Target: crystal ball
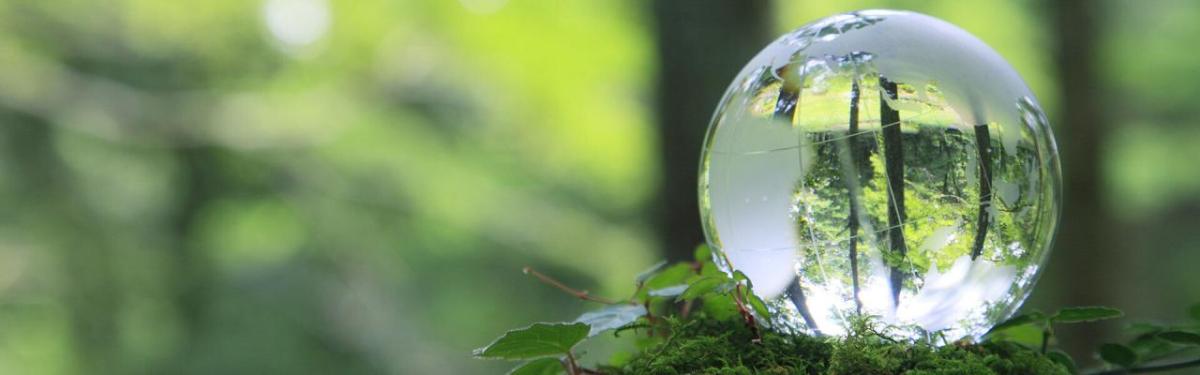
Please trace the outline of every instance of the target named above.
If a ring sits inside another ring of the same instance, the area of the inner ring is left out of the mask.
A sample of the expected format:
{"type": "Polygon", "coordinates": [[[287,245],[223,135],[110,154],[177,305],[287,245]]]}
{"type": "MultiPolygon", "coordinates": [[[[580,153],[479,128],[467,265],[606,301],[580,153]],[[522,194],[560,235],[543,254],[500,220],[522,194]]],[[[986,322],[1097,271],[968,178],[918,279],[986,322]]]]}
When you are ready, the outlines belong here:
{"type": "Polygon", "coordinates": [[[879,320],[903,336],[978,337],[1016,311],[1039,276],[1055,234],[1061,203],[1060,170],[1055,141],[1045,116],[1027,85],[1000,55],[969,33],[945,21],[913,12],[867,10],[828,17],[802,27],[771,42],[739,72],[718,105],[707,134],[699,179],[700,203],[705,231],[719,265],[746,273],[758,294],[776,310],[775,323],[816,334],[845,335],[856,317],[879,320]]]}

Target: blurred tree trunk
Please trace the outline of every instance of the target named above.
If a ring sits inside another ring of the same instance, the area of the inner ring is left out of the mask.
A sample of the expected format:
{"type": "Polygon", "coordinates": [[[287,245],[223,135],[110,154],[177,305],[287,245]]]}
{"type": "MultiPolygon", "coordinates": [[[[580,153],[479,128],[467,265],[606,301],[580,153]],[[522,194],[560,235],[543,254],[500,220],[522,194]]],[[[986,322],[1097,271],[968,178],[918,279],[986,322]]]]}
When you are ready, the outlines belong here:
{"type": "Polygon", "coordinates": [[[189,348],[204,331],[205,314],[210,303],[214,276],[210,260],[199,243],[196,232],[202,211],[227,185],[219,171],[219,154],[214,146],[186,146],[174,151],[180,166],[180,194],[173,220],[174,236],[174,251],[171,258],[174,264],[174,301],[182,320],[185,348],[181,354],[187,356],[189,348]]]}
{"type": "Polygon", "coordinates": [[[20,194],[30,200],[21,210],[21,216],[34,219],[32,229],[36,237],[54,239],[46,242],[55,252],[56,262],[63,276],[62,299],[69,313],[71,349],[76,361],[70,368],[89,374],[114,374],[119,372],[121,356],[118,333],[117,314],[120,296],[114,269],[116,260],[105,234],[101,221],[75,189],[76,183],[55,148],[55,129],[42,118],[7,112],[0,107],[0,121],[4,134],[0,138],[8,141],[3,148],[8,154],[6,159],[19,161],[20,168],[13,175],[21,177],[22,184],[20,194]]]}
{"type": "Polygon", "coordinates": [[[700,154],[705,131],[718,101],[740,68],[770,40],[769,2],[763,1],[707,0],[661,0],[652,3],[659,58],[657,90],[659,148],[661,157],[658,217],[661,246],[667,258],[673,260],[691,259],[692,249],[704,240],[699,214],[697,195],[697,183],[700,154]]]}
{"type": "MultiPolygon", "coordinates": [[[[1104,2],[1085,0],[1055,0],[1049,4],[1052,25],[1058,82],[1062,104],[1056,132],[1062,149],[1064,180],[1064,207],[1059,234],[1048,277],[1059,288],[1054,307],[1081,305],[1113,305],[1116,294],[1116,250],[1111,237],[1112,223],[1103,192],[1104,188],[1102,147],[1106,144],[1110,127],[1101,102],[1102,84],[1097,71],[1097,46],[1101,36],[1098,24],[1104,2]]],[[[1077,358],[1090,358],[1090,352],[1111,329],[1111,323],[1088,325],[1084,327],[1063,327],[1060,337],[1069,338],[1061,343],[1077,358]]]]}

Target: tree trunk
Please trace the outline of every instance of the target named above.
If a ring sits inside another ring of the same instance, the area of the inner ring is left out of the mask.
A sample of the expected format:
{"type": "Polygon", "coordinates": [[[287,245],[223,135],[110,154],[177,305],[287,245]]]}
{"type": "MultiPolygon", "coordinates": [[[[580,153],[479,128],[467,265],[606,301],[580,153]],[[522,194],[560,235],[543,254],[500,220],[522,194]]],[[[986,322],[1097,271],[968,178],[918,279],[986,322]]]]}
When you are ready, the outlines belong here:
{"type": "MultiPolygon", "coordinates": [[[[898,298],[904,282],[904,272],[896,262],[902,262],[907,252],[904,236],[904,225],[906,221],[904,174],[904,150],[899,113],[887,104],[887,98],[880,98],[880,110],[881,130],[884,144],[885,170],[888,186],[888,205],[887,209],[888,229],[888,235],[893,261],[889,262],[891,285],[894,305],[898,305],[898,298]]],[[[897,84],[881,77],[880,81],[881,95],[886,95],[893,100],[897,98],[897,84]]]]}
{"type": "MultiPolygon", "coordinates": [[[[1113,304],[1115,250],[1110,237],[1111,221],[1101,190],[1103,186],[1101,146],[1105,145],[1110,126],[1106,117],[1101,115],[1099,79],[1096,67],[1098,40],[1102,32],[1097,24],[1104,2],[1083,0],[1057,0],[1050,3],[1052,19],[1051,35],[1055,36],[1056,66],[1062,106],[1057,128],[1063,157],[1064,183],[1064,207],[1056,249],[1047,273],[1059,290],[1053,299],[1058,306],[1113,304]]],[[[1080,328],[1063,327],[1063,345],[1078,358],[1087,358],[1091,345],[1112,332],[1112,324],[1100,323],[1080,328]]]]}
{"type": "Polygon", "coordinates": [[[990,216],[989,210],[992,200],[991,183],[992,185],[991,138],[987,124],[974,125],[975,139],[978,153],[979,181],[979,199],[976,231],[970,259],[974,260],[981,256],[988,229],[990,216]]]}
{"type": "Polygon", "coordinates": [[[704,134],[716,105],[726,88],[743,65],[769,41],[769,3],[764,1],[692,0],[662,0],[652,2],[659,57],[657,92],[658,106],[658,132],[661,160],[658,216],[661,247],[669,260],[686,260],[691,258],[694,247],[703,241],[697,194],[698,167],[704,134]]]}

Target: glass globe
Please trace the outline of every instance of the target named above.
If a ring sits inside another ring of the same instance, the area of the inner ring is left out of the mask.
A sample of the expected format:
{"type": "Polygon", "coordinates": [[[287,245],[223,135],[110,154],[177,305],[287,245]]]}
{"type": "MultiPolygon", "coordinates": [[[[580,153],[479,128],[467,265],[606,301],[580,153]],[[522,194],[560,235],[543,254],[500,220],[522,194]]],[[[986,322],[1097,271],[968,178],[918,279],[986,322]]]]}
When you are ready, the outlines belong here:
{"type": "Polygon", "coordinates": [[[964,30],[938,19],[917,13],[874,10],[831,16],[795,30],[768,45],[741,70],[720,102],[709,128],[702,159],[699,189],[705,232],[721,266],[746,273],[758,294],[775,308],[778,323],[819,334],[845,335],[854,316],[870,316],[912,338],[940,331],[947,338],[977,337],[1013,313],[1032,289],[1050,250],[1060,212],[1060,172],[1055,141],[1044,115],[1025,82],[997,53],[964,30]]]}

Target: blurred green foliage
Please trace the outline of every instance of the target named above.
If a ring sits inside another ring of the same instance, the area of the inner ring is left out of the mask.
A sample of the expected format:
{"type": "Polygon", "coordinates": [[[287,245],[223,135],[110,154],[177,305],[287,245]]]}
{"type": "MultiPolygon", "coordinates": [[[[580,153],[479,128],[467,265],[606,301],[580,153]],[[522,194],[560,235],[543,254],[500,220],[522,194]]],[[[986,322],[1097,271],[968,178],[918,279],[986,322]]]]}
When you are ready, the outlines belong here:
{"type": "MultiPolygon", "coordinates": [[[[0,0],[0,374],[353,373],[456,374],[502,372],[504,364],[468,360],[471,349],[503,329],[533,320],[566,320],[582,308],[520,275],[526,263],[601,294],[627,294],[627,280],[659,258],[651,215],[658,178],[651,84],[656,74],[648,5],[633,1],[380,0],[44,1],[0,0]]],[[[1200,169],[1190,166],[1200,148],[1200,108],[1191,103],[1200,60],[1187,46],[1199,35],[1200,4],[1181,0],[1148,3],[1109,1],[1102,61],[1109,115],[1117,126],[1103,163],[1111,209],[1129,229],[1121,240],[1129,273],[1113,277],[1114,303],[1137,316],[1171,316],[1187,301],[1200,300],[1200,284],[1191,265],[1200,263],[1196,213],[1200,212],[1200,169]]],[[[1037,2],[779,1],[773,19],[779,33],[834,12],[873,7],[909,8],[944,18],[976,34],[1013,63],[1054,116],[1057,100],[1045,19],[1037,2]]],[[[1059,133],[1061,147],[1069,147],[1072,135],[1059,133]]]]}

